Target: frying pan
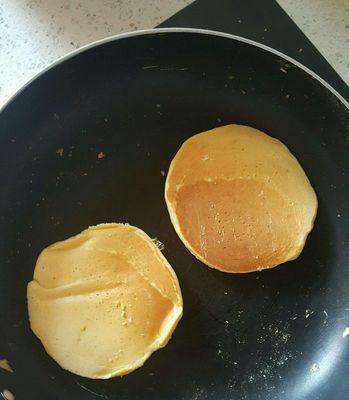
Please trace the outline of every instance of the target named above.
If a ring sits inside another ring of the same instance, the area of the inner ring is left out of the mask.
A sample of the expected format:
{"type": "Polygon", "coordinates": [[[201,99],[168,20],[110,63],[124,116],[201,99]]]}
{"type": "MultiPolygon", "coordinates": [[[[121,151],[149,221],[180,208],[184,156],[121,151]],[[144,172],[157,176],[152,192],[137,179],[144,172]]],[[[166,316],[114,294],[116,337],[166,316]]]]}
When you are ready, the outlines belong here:
{"type": "Polygon", "coordinates": [[[2,110],[0,116],[1,188],[0,211],[0,319],[0,357],[8,360],[14,372],[0,371],[0,390],[8,389],[19,399],[209,400],[230,399],[345,400],[349,392],[349,347],[345,329],[349,324],[349,204],[348,200],[349,146],[349,105],[327,84],[306,68],[279,52],[242,38],[215,32],[185,29],[164,29],[129,34],[113,37],[83,48],[58,61],[23,88],[2,110]],[[63,370],[47,354],[29,328],[26,301],[26,284],[31,279],[37,255],[45,246],[75,234],[90,225],[111,221],[126,222],[138,226],[165,244],[164,253],[176,271],[183,291],[185,313],[169,344],[150,358],[143,367],[127,376],[106,381],[85,379],[63,370]],[[246,124],[261,129],[285,143],[300,161],[319,196],[319,209],[315,227],[300,258],[269,271],[239,275],[222,273],[206,267],[193,257],[181,243],[170,222],[164,200],[164,172],[183,141],[195,133],[229,123],[246,124]]]}

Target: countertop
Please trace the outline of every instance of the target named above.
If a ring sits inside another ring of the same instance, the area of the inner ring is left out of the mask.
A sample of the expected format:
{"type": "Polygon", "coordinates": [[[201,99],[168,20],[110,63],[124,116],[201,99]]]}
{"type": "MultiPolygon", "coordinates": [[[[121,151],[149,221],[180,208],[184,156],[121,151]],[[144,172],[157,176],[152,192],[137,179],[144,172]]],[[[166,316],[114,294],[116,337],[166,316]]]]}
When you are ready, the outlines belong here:
{"type": "MultiPolygon", "coordinates": [[[[154,27],[184,7],[190,4],[193,0],[113,0],[105,1],[87,0],[83,1],[43,0],[24,1],[20,0],[1,0],[0,5],[0,106],[24,84],[46,66],[58,58],[86,44],[105,37],[124,32],[154,27]]],[[[278,2],[348,85],[349,82],[349,2],[345,0],[278,0],[278,2]]]]}

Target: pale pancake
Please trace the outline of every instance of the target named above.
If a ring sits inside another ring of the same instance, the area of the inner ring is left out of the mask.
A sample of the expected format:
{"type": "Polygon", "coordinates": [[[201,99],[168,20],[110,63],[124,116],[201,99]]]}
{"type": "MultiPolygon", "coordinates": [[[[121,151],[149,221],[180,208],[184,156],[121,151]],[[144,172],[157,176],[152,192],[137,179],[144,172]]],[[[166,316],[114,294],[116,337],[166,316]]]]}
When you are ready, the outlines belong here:
{"type": "Polygon", "coordinates": [[[281,142],[256,129],[240,125],[228,125],[197,134],[185,141],[171,163],[166,182],[165,196],[171,220],[179,236],[185,245],[196,257],[207,265],[225,272],[248,272],[273,267],[298,257],[304,246],[307,236],[312,229],[317,209],[317,196],[298,161],[281,142]]]}
{"type": "Polygon", "coordinates": [[[102,224],[90,228],[71,238],[54,244],[44,249],[38,258],[34,273],[34,279],[28,285],[27,293],[29,314],[31,329],[41,341],[48,353],[64,368],[79,375],[91,378],[107,378],[126,374],[141,366],[154,351],[166,345],[182,314],[182,298],[177,278],[172,268],[151,239],[140,229],[125,224],[102,224]]]}

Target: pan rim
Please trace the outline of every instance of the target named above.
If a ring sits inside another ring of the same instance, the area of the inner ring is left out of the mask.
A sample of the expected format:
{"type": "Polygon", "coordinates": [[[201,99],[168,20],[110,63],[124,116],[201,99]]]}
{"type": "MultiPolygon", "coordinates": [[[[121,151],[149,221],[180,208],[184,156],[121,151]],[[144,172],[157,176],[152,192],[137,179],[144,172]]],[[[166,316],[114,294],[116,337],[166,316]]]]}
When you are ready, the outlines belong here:
{"type": "Polygon", "coordinates": [[[10,96],[0,108],[0,114],[4,111],[9,104],[27,87],[33,82],[39,78],[48,71],[56,66],[73,57],[90,49],[113,41],[139,36],[166,33],[192,33],[220,37],[229,39],[248,44],[268,52],[274,54],[301,69],[320,83],[340,100],[345,107],[349,110],[349,102],[326,81],[313,71],[298,61],[282,52],[271,47],[253,40],[241,36],[213,30],[194,28],[170,27],[172,28],[156,28],[127,32],[113,35],[91,42],[60,57],[50,63],[44,68],[33,76],[10,96]]]}

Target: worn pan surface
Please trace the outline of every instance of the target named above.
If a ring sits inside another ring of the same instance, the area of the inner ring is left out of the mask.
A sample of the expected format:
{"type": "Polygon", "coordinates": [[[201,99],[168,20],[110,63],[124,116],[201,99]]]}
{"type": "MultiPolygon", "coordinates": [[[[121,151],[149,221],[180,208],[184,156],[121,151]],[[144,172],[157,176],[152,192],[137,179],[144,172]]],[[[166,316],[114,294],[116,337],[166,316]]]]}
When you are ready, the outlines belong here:
{"type": "Polygon", "coordinates": [[[349,336],[344,335],[349,323],[349,113],[345,101],[315,76],[279,53],[237,37],[201,31],[168,29],[130,34],[100,42],[61,60],[30,83],[3,108],[0,114],[0,319],[0,357],[9,360],[14,372],[0,371],[0,390],[8,389],[19,399],[40,399],[197,400],[346,399],[349,392],[349,336]],[[142,368],[127,376],[106,381],[84,379],[63,370],[48,356],[29,328],[26,304],[26,284],[31,279],[37,255],[46,245],[74,234],[90,225],[113,221],[128,222],[145,230],[150,236],[159,238],[165,245],[164,253],[176,271],[183,291],[185,314],[168,345],[153,355],[142,368]],[[164,177],[171,159],[183,141],[195,133],[229,123],[241,123],[256,127],[283,141],[302,164],[318,195],[319,209],[315,227],[300,258],[273,270],[242,275],[228,275],[205,267],[186,250],[173,229],[164,202],[164,177]]]}

